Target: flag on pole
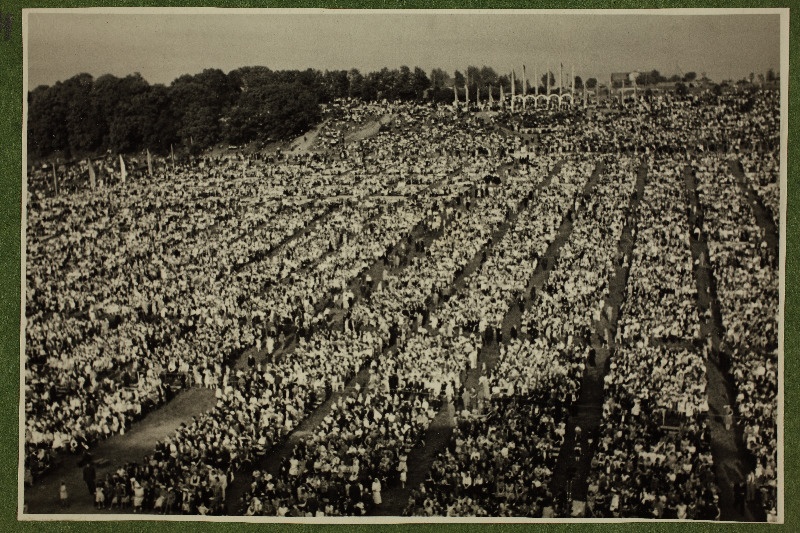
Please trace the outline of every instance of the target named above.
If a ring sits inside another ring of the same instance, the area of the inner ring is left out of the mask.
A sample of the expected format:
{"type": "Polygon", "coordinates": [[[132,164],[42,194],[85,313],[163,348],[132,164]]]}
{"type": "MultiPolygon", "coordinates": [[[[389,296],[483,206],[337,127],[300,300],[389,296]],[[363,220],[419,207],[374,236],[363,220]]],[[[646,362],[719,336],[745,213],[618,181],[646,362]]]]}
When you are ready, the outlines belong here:
{"type": "Polygon", "coordinates": [[[614,98],[613,95],[613,86],[614,88],[613,80],[613,76],[610,80],[608,87],[608,99],[610,100],[614,98]]]}
{"type": "Polygon", "coordinates": [[[53,176],[54,190],[56,195],[59,193],[59,189],[57,176],[56,169],[56,163],[52,163],[52,170],[53,176]]]}
{"type": "Polygon", "coordinates": [[[515,74],[513,70],[512,69],[511,78],[511,108],[512,112],[514,111],[515,101],[516,92],[515,87],[515,74]]]}
{"type": "Polygon", "coordinates": [[[537,78],[537,70],[538,70],[535,65],[534,68],[534,72],[533,76],[534,80],[535,96],[538,96],[539,92],[538,91],[539,81],[537,78]]]}
{"type": "Polygon", "coordinates": [[[457,87],[455,81],[453,86],[454,92],[454,106],[458,106],[459,100],[458,101],[457,87]]]}
{"type": "Polygon", "coordinates": [[[575,81],[574,68],[574,64],[571,68],[571,92],[574,98],[575,86],[575,81]]]}
{"type": "Polygon", "coordinates": [[[465,80],[465,106],[468,110],[469,106],[469,80],[468,76],[465,80]]]}
{"type": "Polygon", "coordinates": [[[525,99],[527,91],[526,82],[526,68],[524,64],[523,63],[523,67],[522,72],[523,72],[522,83],[522,91],[523,105],[523,109],[527,108],[526,107],[526,99],[525,99]]]}
{"type": "Polygon", "coordinates": [[[502,83],[500,86],[500,104],[504,106],[505,105],[504,96],[504,91],[502,83]]]}
{"type": "Polygon", "coordinates": [[[492,91],[493,93],[493,87],[491,86],[489,86],[489,96],[488,101],[490,105],[490,107],[493,103],[493,96],[492,91]]]}
{"type": "Polygon", "coordinates": [[[96,190],[96,176],[95,171],[92,164],[91,159],[88,159],[88,169],[90,186],[92,190],[96,190]]]}
{"type": "Polygon", "coordinates": [[[151,178],[153,174],[152,165],[152,160],[151,155],[149,151],[149,149],[147,149],[147,158],[148,174],[151,178]]]}
{"type": "Polygon", "coordinates": [[[559,95],[561,95],[563,91],[563,63],[560,63],[559,84],[559,95]]]}
{"type": "Polygon", "coordinates": [[[548,69],[545,74],[546,82],[546,87],[547,95],[548,97],[551,93],[551,85],[550,83],[551,73],[548,69]]]}
{"type": "Polygon", "coordinates": [[[123,159],[121,154],[119,155],[120,163],[120,180],[123,184],[126,181],[127,175],[126,167],[123,159]]]}
{"type": "Polygon", "coordinates": [[[522,72],[523,72],[522,83],[522,94],[523,98],[526,96],[527,92],[526,81],[527,83],[526,72],[526,67],[523,63],[523,67],[522,72]]]}

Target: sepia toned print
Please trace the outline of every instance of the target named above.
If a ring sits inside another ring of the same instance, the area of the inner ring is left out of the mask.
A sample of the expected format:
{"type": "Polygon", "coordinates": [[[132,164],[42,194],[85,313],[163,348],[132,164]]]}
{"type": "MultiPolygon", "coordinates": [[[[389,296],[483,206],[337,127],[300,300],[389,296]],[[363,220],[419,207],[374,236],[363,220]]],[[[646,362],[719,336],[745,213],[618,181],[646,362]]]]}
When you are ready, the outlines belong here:
{"type": "Polygon", "coordinates": [[[783,326],[788,10],[542,11],[421,11],[42,9],[24,12],[26,97],[23,227],[23,330],[19,474],[21,519],[190,520],[351,522],[680,520],[750,522],[783,522],[783,326]]]}

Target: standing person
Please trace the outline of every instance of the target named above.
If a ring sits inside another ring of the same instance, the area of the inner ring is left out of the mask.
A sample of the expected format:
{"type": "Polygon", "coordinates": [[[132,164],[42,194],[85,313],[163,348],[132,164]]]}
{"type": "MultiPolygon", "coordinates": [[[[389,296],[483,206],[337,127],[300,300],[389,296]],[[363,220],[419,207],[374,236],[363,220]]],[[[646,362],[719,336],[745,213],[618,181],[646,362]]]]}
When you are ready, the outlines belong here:
{"type": "Polygon", "coordinates": [[[398,468],[400,480],[402,488],[405,488],[405,484],[407,479],[407,473],[408,469],[407,464],[407,453],[405,450],[400,453],[399,458],[399,463],[398,468]]]}
{"type": "Polygon", "coordinates": [[[65,508],[69,506],[69,497],[67,488],[64,480],[62,480],[59,489],[59,502],[61,509],[65,508]]]}
{"type": "Polygon", "coordinates": [[[726,430],[730,430],[733,424],[733,411],[730,405],[725,405],[724,408],[724,417],[723,415],[724,425],[726,430]]]}
{"type": "Polygon", "coordinates": [[[374,478],[372,485],[372,489],[373,501],[376,506],[382,503],[381,491],[382,487],[380,480],[378,478],[374,478]]]}
{"type": "Polygon", "coordinates": [[[734,486],[734,507],[742,513],[744,513],[745,509],[746,490],[746,483],[743,481],[738,481],[734,486]]]}
{"type": "Polygon", "coordinates": [[[455,400],[449,397],[446,401],[447,419],[453,428],[457,426],[457,419],[456,414],[457,412],[455,404],[455,400]]]}
{"type": "Polygon", "coordinates": [[[83,479],[87,486],[90,495],[93,496],[95,495],[96,483],[96,470],[94,464],[90,461],[84,466],[83,471],[83,479]]]}
{"type": "Polygon", "coordinates": [[[133,512],[140,512],[142,511],[145,493],[145,489],[135,478],[132,482],[133,486],[133,492],[134,496],[133,501],[133,512]]]}
{"type": "Polygon", "coordinates": [[[482,393],[484,400],[488,402],[491,398],[491,393],[489,381],[484,368],[484,374],[481,375],[479,382],[482,388],[482,393]]]}
{"type": "Polygon", "coordinates": [[[746,488],[745,492],[746,496],[745,501],[749,503],[755,500],[756,488],[756,476],[754,472],[750,471],[746,478],[746,488]]]}
{"type": "Polygon", "coordinates": [[[95,494],[95,505],[97,509],[103,509],[105,506],[105,492],[102,484],[97,486],[95,494]]]}

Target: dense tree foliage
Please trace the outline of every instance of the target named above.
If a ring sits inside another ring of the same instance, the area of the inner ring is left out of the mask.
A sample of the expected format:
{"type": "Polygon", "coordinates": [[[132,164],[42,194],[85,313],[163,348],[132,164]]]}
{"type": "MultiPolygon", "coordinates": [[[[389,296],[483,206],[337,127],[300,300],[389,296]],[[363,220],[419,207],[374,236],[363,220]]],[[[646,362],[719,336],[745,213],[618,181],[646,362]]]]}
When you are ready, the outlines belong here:
{"type": "MultiPolygon", "coordinates": [[[[399,69],[384,69],[364,75],[355,69],[348,71],[273,71],[265,67],[243,67],[227,74],[217,69],[208,69],[198,74],[181,76],[168,85],[151,85],[138,73],[121,78],[106,74],[96,79],[84,73],[53,85],[38,87],[28,93],[28,144],[30,157],[41,158],[56,153],[68,158],[107,151],[122,153],[149,150],[166,155],[172,145],[195,153],[218,143],[243,143],[256,140],[283,140],[308,130],[320,120],[320,104],[341,97],[353,97],[368,100],[421,100],[430,97],[431,81],[422,69],[404,66],[399,69]]],[[[439,83],[448,83],[450,78],[444,77],[439,83]]]]}

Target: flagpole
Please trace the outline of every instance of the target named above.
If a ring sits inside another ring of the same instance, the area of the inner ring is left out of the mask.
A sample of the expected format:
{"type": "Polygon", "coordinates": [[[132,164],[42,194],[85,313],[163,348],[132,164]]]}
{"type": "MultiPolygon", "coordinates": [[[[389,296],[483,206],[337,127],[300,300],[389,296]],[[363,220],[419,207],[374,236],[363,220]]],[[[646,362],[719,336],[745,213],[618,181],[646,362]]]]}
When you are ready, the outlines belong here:
{"type": "Polygon", "coordinates": [[[523,69],[522,87],[523,109],[526,109],[526,68],[524,64],[523,65],[523,69]]]}
{"type": "Polygon", "coordinates": [[[96,177],[94,169],[92,165],[91,158],[87,159],[90,182],[90,186],[92,190],[96,190],[96,177]]]}
{"type": "Polygon", "coordinates": [[[52,165],[54,189],[56,195],[60,194],[59,193],[58,181],[57,177],[56,168],[56,164],[57,163],[53,162],[52,165]]]}
{"type": "Polygon", "coordinates": [[[515,107],[515,103],[514,101],[516,93],[515,86],[515,74],[513,70],[512,69],[511,80],[511,111],[514,112],[515,107]]]}
{"type": "Polygon", "coordinates": [[[122,154],[119,154],[120,168],[120,181],[123,183],[127,182],[126,181],[127,176],[127,172],[126,168],[122,154]]]}
{"type": "Polygon", "coordinates": [[[574,68],[574,64],[571,68],[571,91],[574,97],[575,87],[575,81],[574,68]]]}

